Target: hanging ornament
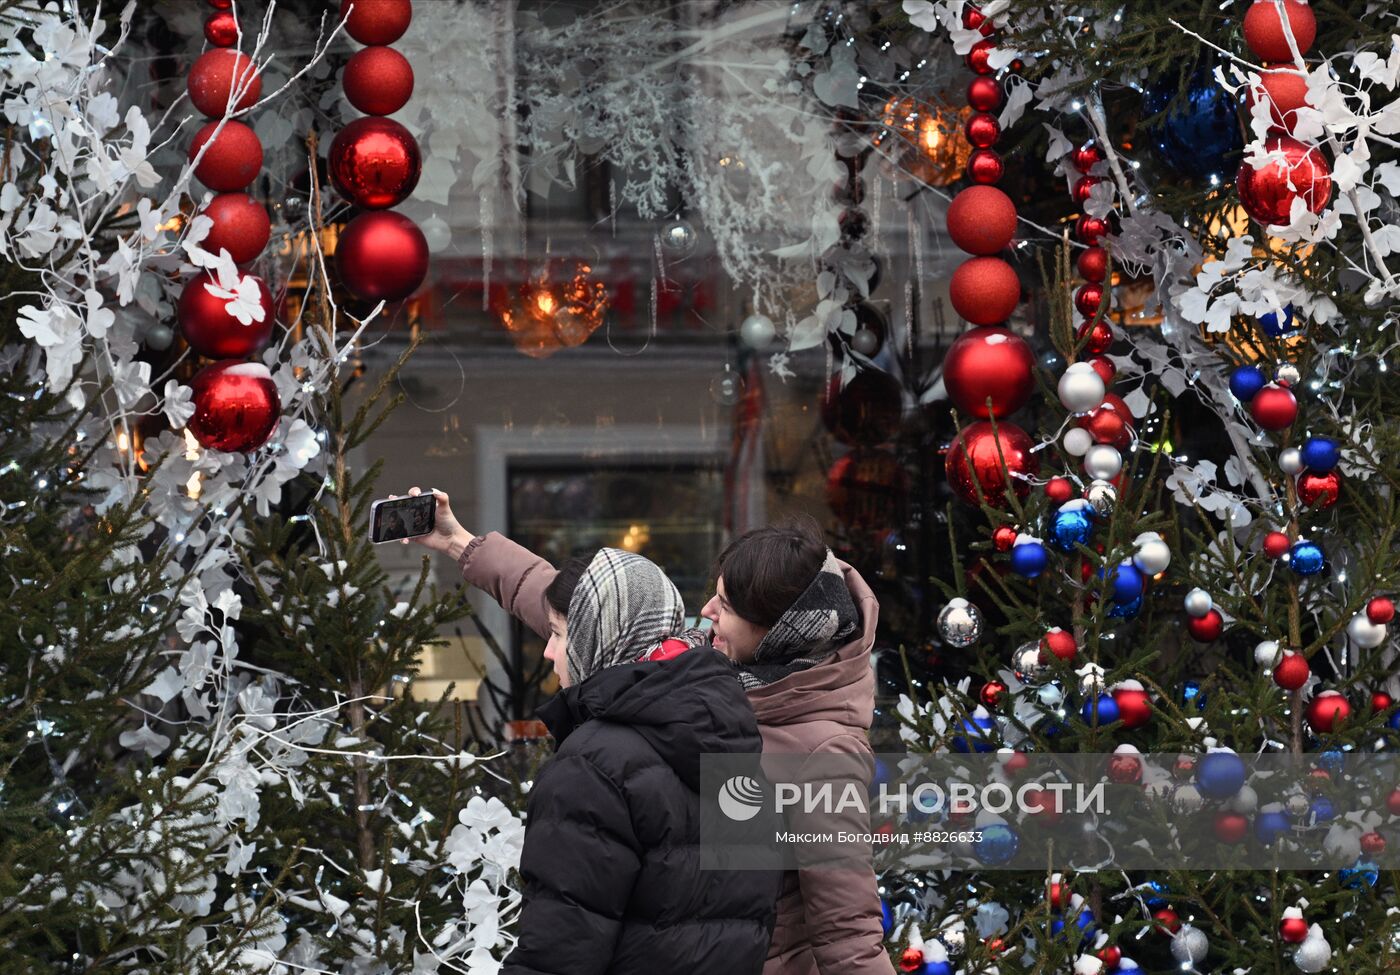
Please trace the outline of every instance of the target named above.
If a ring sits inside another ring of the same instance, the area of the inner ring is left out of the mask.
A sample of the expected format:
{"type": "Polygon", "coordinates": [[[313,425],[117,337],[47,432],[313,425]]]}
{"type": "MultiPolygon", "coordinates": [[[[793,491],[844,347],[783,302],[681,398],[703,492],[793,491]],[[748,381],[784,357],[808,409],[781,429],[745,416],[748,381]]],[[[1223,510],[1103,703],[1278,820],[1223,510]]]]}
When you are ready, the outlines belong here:
{"type": "Polygon", "coordinates": [[[1347,626],[1347,634],[1352,643],[1363,649],[1369,649],[1379,646],[1384,643],[1388,635],[1388,630],[1386,624],[1373,622],[1366,613],[1359,613],[1352,617],[1347,626]]]}
{"type": "Polygon", "coordinates": [[[950,300],[955,310],[962,318],[975,325],[994,325],[1004,322],[1010,317],[1019,301],[1021,291],[1019,279],[1011,265],[998,257],[974,257],[962,263],[955,271],[949,285],[950,300]]]}
{"type": "MultiPolygon", "coordinates": [[[[732,370],[728,362],[726,363],[720,373],[712,379],[709,385],[709,392],[712,399],[721,406],[732,406],[739,402],[742,397],[745,385],[742,377],[732,370]]],[[[528,347],[522,347],[522,351],[531,354],[528,347]]],[[[550,348],[560,347],[555,345],[550,348]]]]}
{"type": "Polygon", "coordinates": [[[1155,576],[1167,570],[1171,560],[1171,549],[1161,535],[1155,532],[1146,532],[1139,535],[1134,542],[1136,550],[1133,558],[1138,567],[1149,576],[1155,576]]]}
{"type": "MultiPolygon", "coordinates": [[[[1144,590],[1145,582],[1141,574],[1133,563],[1127,560],[1110,569],[1101,570],[1109,589],[1113,601],[1120,604],[1132,603],[1140,597],[1144,590]]],[[[1198,620],[1192,619],[1187,625],[1198,623],[1198,620]]]]}
{"type": "Polygon", "coordinates": [[[351,220],[340,235],[335,254],[342,282],[353,295],[367,301],[395,301],[408,297],[421,285],[427,273],[429,257],[427,241],[415,223],[403,215],[389,211],[373,211],[363,213],[351,220]]]}
{"type": "Polygon", "coordinates": [[[1305,940],[1308,932],[1308,925],[1300,909],[1295,907],[1285,909],[1280,923],[1279,936],[1284,943],[1299,944],[1305,940]]]}
{"type": "Polygon", "coordinates": [[[1224,800],[1236,795],[1245,783],[1246,769],[1243,759],[1230,749],[1212,749],[1198,762],[1195,771],[1195,781],[1197,790],[1201,795],[1214,800],[1224,800]]]}
{"type": "Polygon", "coordinates": [[[1292,391],[1286,387],[1270,383],[1263,387],[1250,402],[1249,407],[1251,415],[1262,429],[1273,431],[1285,430],[1296,420],[1298,409],[1297,401],[1292,391]]]}
{"type": "Polygon", "coordinates": [[[972,109],[978,112],[996,112],[1002,107],[1005,97],[1003,89],[999,81],[994,78],[986,76],[977,76],[970,81],[966,93],[968,103],[972,109]]]}
{"type": "Polygon", "coordinates": [[[888,450],[859,448],[838,459],[827,473],[826,501],[839,520],[850,530],[874,530],[896,522],[907,491],[907,474],[896,456],[888,450]]]}
{"type": "Polygon", "coordinates": [[[1299,0],[1284,0],[1283,7],[1287,22],[1287,31],[1275,0],[1264,0],[1252,4],[1245,14],[1243,28],[1245,39],[1252,52],[1265,62],[1294,62],[1293,48],[1288,42],[1288,33],[1292,34],[1298,53],[1303,55],[1312,47],[1316,34],[1316,20],[1311,7],[1299,0]]]}
{"type": "Polygon", "coordinates": [[[1314,732],[1318,734],[1328,733],[1335,730],[1338,723],[1344,722],[1351,716],[1351,706],[1343,695],[1335,691],[1325,691],[1316,695],[1308,705],[1306,713],[1306,720],[1314,732]]]}
{"type": "Polygon", "coordinates": [[[1087,545],[1092,536],[1094,523],[1093,510],[1088,501],[1082,499],[1064,504],[1053,514],[1049,534],[1050,542],[1062,551],[1068,552],[1073,551],[1080,545],[1087,545]]]}
{"type": "Polygon", "coordinates": [[[1307,681],[1311,674],[1307,659],[1300,653],[1285,650],[1273,669],[1273,678],[1275,683],[1283,689],[1292,691],[1301,688],[1307,681]]]}
{"type": "Polygon", "coordinates": [[[1370,622],[1377,625],[1387,624],[1395,617],[1395,607],[1393,602],[1389,597],[1377,596],[1368,601],[1366,609],[1366,615],[1370,622]]]}
{"type": "Polygon", "coordinates": [[[1301,199],[1306,209],[1315,214],[1322,212],[1330,200],[1332,184],[1330,165],[1319,149],[1286,135],[1272,135],[1265,140],[1264,149],[1273,157],[1257,169],[1247,160],[1240,165],[1236,182],[1241,202],[1247,212],[1254,220],[1267,225],[1285,225],[1290,223],[1292,206],[1295,200],[1301,199]]]}
{"type": "Polygon", "coordinates": [[[973,152],[967,161],[966,172],[967,177],[973,184],[984,185],[989,185],[1000,181],[1004,173],[1004,164],[999,154],[992,149],[978,149],[973,152]]]}
{"type": "Polygon", "coordinates": [[[946,223],[949,236],[959,248],[971,254],[984,256],[998,254],[1010,244],[1016,228],[1017,216],[1015,205],[1003,191],[992,186],[975,185],[963,189],[954,197],[947,210],[946,223]]]}
{"type": "Polygon", "coordinates": [[[387,45],[397,40],[406,32],[412,17],[412,0],[341,0],[340,13],[345,22],[346,30],[354,40],[367,45],[387,45]]]}
{"type": "Polygon", "coordinates": [[[242,191],[256,178],[262,166],[263,152],[260,140],[249,126],[234,120],[207,122],[193,137],[188,154],[190,161],[194,161],[206,143],[212,139],[208,149],[195,167],[195,176],[207,187],[218,192],[242,191]],[[213,135],[218,128],[218,136],[213,135]]]}
{"type": "Polygon", "coordinates": [[[1068,661],[1073,659],[1077,653],[1078,649],[1072,632],[1063,629],[1059,627],[1051,627],[1043,636],[1040,643],[1041,649],[1061,660],[1068,661]]]}
{"type": "Polygon", "coordinates": [[[1061,505],[1073,498],[1074,494],[1074,485],[1067,477],[1054,477],[1045,483],[1044,489],[1047,499],[1055,506],[1061,505]]]}
{"type": "Polygon", "coordinates": [[[986,503],[997,507],[1005,503],[1005,492],[1008,484],[1018,497],[1025,498],[1030,490],[1029,478],[1037,468],[1033,441],[1021,428],[1008,422],[1000,422],[994,428],[990,421],[978,421],[962,429],[949,448],[945,465],[948,482],[957,496],[970,504],[979,504],[978,486],[986,503]]]}
{"type": "Polygon", "coordinates": [[[1173,936],[1170,946],[1172,957],[1183,966],[1194,966],[1204,960],[1209,950],[1209,940],[1204,931],[1190,924],[1184,924],[1173,936]]]}
{"type": "Polygon", "coordinates": [[[1254,659],[1256,663],[1265,668],[1273,668],[1280,658],[1280,648],[1278,642],[1271,640],[1265,640],[1257,644],[1254,650],[1254,659]]]}
{"type": "Polygon", "coordinates": [[[1015,528],[1008,525],[1000,525],[993,531],[993,544],[998,551],[1007,552],[1015,545],[1018,533],[1015,528]]]}
{"type": "Polygon", "coordinates": [[[1104,381],[1092,365],[1085,362],[1077,362],[1071,364],[1061,376],[1058,385],[1058,395],[1063,406],[1072,413],[1079,414],[1090,412],[1102,404],[1106,393],[1104,381]]]}
{"type": "MultiPolygon", "coordinates": [[[[1316,973],[1324,971],[1329,965],[1332,959],[1332,951],[1329,944],[1320,933],[1320,926],[1313,925],[1308,938],[1295,950],[1293,957],[1294,963],[1304,973],[1316,973]],[[1314,937],[1313,930],[1319,932],[1314,937]]],[[[1342,870],[1338,874],[1347,872],[1342,870]]]]}
{"type": "Polygon", "coordinates": [[[221,250],[227,250],[236,264],[245,264],[254,260],[265,248],[270,237],[270,221],[266,208],[260,203],[244,193],[225,193],[215,196],[200,213],[212,220],[213,224],[199,246],[206,251],[217,256],[221,250]]]}
{"type": "Polygon", "coordinates": [[[215,48],[204,53],[194,62],[187,79],[187,88],[191,102],[204,116],[221,119],[226,113],[238,114],[252,107],[261,95],[261,78],[252,60],[241,52],[222,48],[215,48]],[[242,89],[242,93],[233,105],[228,105],[234,91],[242,89]]]}
{"type": "Polygon", "coordinates": [[[1154,116],[1166,112],[1159,125],[1151,134],[1156,154],[1166,166],[1179,175],[1202,181],[1214,179],[1213,185],[1226,181],[1244,145],[1238,120],[1236,98],[1217,83],[1210,65],[1204,63],[1191,77],[1184,92],[1178,99],[1178,85],[1174,75],[1149,89],[1144,98],[1145,114],[1154,116]]]}
{"type": "Polygon", "coordinates": [[[1085,497],[1097,515],[1104,518],[1111,516],[1117,505],[1118,495],[1117,489],[1109,480],[1094,479],[1085,492],[1085,497]]]}
{"type": "Polygon", "coordinates": [[[1309,469],[1298,478],[1298,495],[1305,505],[1325,510],[1333,506],[1339,498],[1340,488],[1340,474],[1334,469],[1323,474],[1309,469]]]}
{"type": "Polygon", "coordinates": [[[347,61],[342,78],[342,84],[347,98],[356,109],[370,116],[386,116],[398,111],[407,103],[413,92],[415,81],[413,69],[408,60],[395,49],[377,44],[360,50],[347,61]]]}
{"type": "Polygon", "coordinates": [[[1086,415],[1079,418],[1077,423],[1091,434],[1096,444],[1110,444],[1121,450],[1127,448],[1131,444],[1134,434],[1132,426],[1132,414],[1125,401],[1117,394],[1107,393],[1102,404],[1086,415]]]}
{"type": "Polygon", "coordinates": [[[1116,447],[1103,443],[1099,443],[1090,448],[1084,456],[1083,464],[1085,472],[1094,480],[1111,480],[1119,474],[1122,469],[1123,460],[1121,454],[1116,447]]]}
{"type": "Polygon", "coordinates": [[[756,351],[762,351],[771,345],[776,336],[776,328],[771,318],[760,313],[753,313],[746,317],[740,325],[740,339],[748,347],[756,351]]]}
{"type": "Polygon", "coordinates": [[[1303,468],[1301,454],[1298,448],[1290,447],[1282,450],[1279,455],[1279,467],[1282,472],[1291,476],[1297,475],[1303,468]]]}
{"type": "Polygon", "coordinates": [[[1013,570],[1024,577],[1033,579],[1043,572],[1048,563],[1048,553],[1043,544],[1036,540],[1020,541],[1012,547],[1010,555],[1010,563],[1013,570]]]}
{"type": "Polygon", "coordinates": [[[1065,432],[1062,442],[1065,452],[1071,456],[1078,457],[1085,456],[1094,444],[1093,436],[1085,429],[1078,427],[1074,427],[1065,432]]]}
{"type": "Polygon", "coordinates": [[[1004,418],[1022,407],[1034,389],[1033,358],[1028,343],[1005,328],[983,325],[963,333],[950,346],[944,360],[942,377],[949,397],[960,412],[983,419],[991,417],[1004,418]]]}
{"type": "Polygon", "coordinates": [[[1300,326],[1296,325],[1293,306],[1290,304],[1283,307],[1281,315],[1271,312],[1260,315],[1257,320],[1262,329],[1271,337],[1279,338],[1296,332],[1300,326]]]}
{"type": "Polygon", "coordinates": [[[1133,729],[1147,724],[1151,718],[1151,700],[1148,692],[1134,681],[1121,684],[1112,691],[1119,713],[1120,719],[1126,729],[1133,729]]]}
{"type": "Polygon", "coordinates": [[[1314,472],[1327,472],[1336,467],[1340,460],[1340,447],[1335,440],[1325,437],[1310,437],[1305,440],[1300,450],[1300,456],[1303,463],[1314,472]]]}
{"type": "Polygon", "coordinates": [[[903,412],[903,390],[898,379],[884,370],[870,368],[859,371],[843,388],[841,375],[834,375],[828,383],[821,406],[823,425],[838,441],[851,446],[872,446],[889,441],[898,431],[903,412]]]}
{"type": "Polygon", "coordinates": [[[1263,551],[1271,558],[1279,558],[1288,553],[1291,544],[1287,535],[1277,531],[1271,531],[1265,537],[1263,543],[1263,551]]]}
{"type": "Polygon", "coordinates": [[[206,448],[229,452],[251,452],[266,443],[277,427],[281,408],[276,385],[266,366],[255,362],[224,361],[209,365],[196,374],[191,383],[194,412],[187,425],[192,435],[206,448]]]}
{"type": "Polygon", "coordinates": [[[167,324],[156,322],[149,325],[142,337],[144,344],[153,350],[162,351],[169,348],[173,341],[174,332],[167,324]]]}
{"type": "Polygon", "coordinates": [[[900,168],[924,184],[935,187],[945,186],[955,181],[968,163],[973,150],[963,131],[964,124],[973,112],[970,108],[956,109],[920,102],[911,98],[893,98],[886,102],[881,122],[882,129],[873,140],[876,146],[882,146],[895,138],[898,142],[892,153],[900,168]]]}
{"type": "Polygon", "coordinates": [[[1184,598],[1184,608],[1187,614],[1193,618],[1201,618],[1208,614],[1213,608],[1213,600],[1209,593],[1203,589],[1196,587],[1189,591],[1184,598]]]}
{"type": "Polygon", "coordinates": [[[938,631],[944,642],[955,647],[964,648],[976,642],[981,635],[983,624],[981,614],[977,607],[960,596],[951,600],[940,612],[936,621],[938,631]]]}
{"type": "Polygon", "coordinates": [[[1233,395],[1243,403],[1248,403],[1263,388],[1267,381],[1265,374],[1257,367],[1252,365],[1238,366],[1230,373],[1229,387],[1233,395]]]}
{"type": "Polygon", "coordinates": [[[1102,246],[1091,246],[1080,251],[1076,260],[1076,270],[1079,276],[1090,282],[1097,283],[1103,282],[1106,276],[1108,264],[1107,252],[1102,246]]]}
{"type": "Polygon", "coordinates": [[[1290,362],[1281,362],[1275,370],[1274,381],[1281,386],[1292,387],[1296,386],[1301,380],[1301,374],[1297,366],[1290,362]]]}
{"type": "Polygon", "coordinates": [[[658,233],[662,249],[671,259],[683,259],[695,251],[699,242],[699,234],[689,222],[679,217],[674,217],[663,224],[658,233]]]}
{"type": "Polygon", "coordinates": [[[263,348],[271,337],[274,319],[272,297],[264,281],[253,275],[242,275],[239,284],[239,291],[251,286],[257,290],[260,318],[254,317],[248,322],[241,322],[229,309],[235,302],[219,286],[219,279],[211,271],[203,271],[186,282],[178,304],[177,315],[182,334],[195,352],[210,358],[244,358],[263,348]],[[222,293],[216,295],[211,288],[222,293]]]}
{"type": "Polygon", "coordinates": [[[1076,342],[1082,343],[1082,351],[1086,354],[1097,356],[1108,351],[1112,344],[1114,339],[1112,328],[1102,317],[1091,320],[1086,320],[1076,329],[1076,342]]]}
{"type": "Polygon", "coordinates": [[[1091,317],[1097,315],[1107,289],[1102,284],[1094,283],[1087,283],[1080,286],[1074,294],[1074,305],[1081,315],[1091,317]]]}
{"type": "Polygon", "coordinates": [[[994,750],[996,745],[992,737],[996,728],[995,721],[985,709],[979,706],[975,708],[970,717],[962,721],[960,726],[963,733],[952,737],[951,742],[954,751],[962,753],[975,752],[983,753],[994,750]]]}
{"type": "Polygon", "coordinates": [[[204,35],[207,41],[216,48],[227,48],[237,44],[239,31],[236,19],[232,12],[228,10],[218,10],[209,16],[204,25],[204,35]]]}
{"type": "Polygon", "coordinates": [[[416,140],[402,124],[387,118],[367,117],[354,120],[337,133],[331,144],[327,160],[330,178],[343,197],[355,205],[374,210],[396,206],[411,194],[421,175],[421,160],[416,140]]]}
{"type": "Polygon", "coordinates": [[[1007,685],[998,680],[990,680],[979,689],[979,699],[983,705],[989,708],[998,706],[1003,700],[1008,691],[1007,685]]]}
{"type": "Polygon", "coordinates": [[[1199,642],[1206,643],[1212,642],[1220,637],[1223,631],[1224,623],[1222,614],[1217,610],[1213,608],[1202,617],[1188,617],[1188,629],[1192,637],[1199,642]]]}
{"type": "Polygon", "coordinates": [[[1290,566],[1297,574],[1306,576],[1315,574],[1322,571],[1325,566],[1325,557],[1321,548],[1314,542],[1304,539],[1296,540],[1290,550],[1290,566]]]}

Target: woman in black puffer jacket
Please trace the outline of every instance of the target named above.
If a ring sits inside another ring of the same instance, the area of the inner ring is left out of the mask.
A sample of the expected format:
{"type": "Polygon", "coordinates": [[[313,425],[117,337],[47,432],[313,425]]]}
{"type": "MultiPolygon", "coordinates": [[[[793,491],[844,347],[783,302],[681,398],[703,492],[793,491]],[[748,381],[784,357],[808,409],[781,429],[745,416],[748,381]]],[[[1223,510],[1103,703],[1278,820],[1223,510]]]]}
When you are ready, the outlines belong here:
{"type": "MultiPolygon", "coordinates": [[[[546,581],[544,614],[550,629],[546,656],[554,662],[563,689],[538,712],[556,739],[557,753],[540,774],[530,794],[521,872],[525,883],[518,942],[501,975],[655,975],[663,971],[700,975],[758,975],[767,953],[781,876],[765,870],[701,870],[699,777],[701,754],[760,753],[761,743],[754,714],[726,658],[711,649],[697,649],[663,662],[633,662],[682,627],[682,601],[672,582],[649,560],[616,549],[602,549],[591,561],[569,563],[558,573],[523,551],[481,551],[480,545],[512,546],[497,535],[461,556],[465,570],[470,556],[484,589],[499,594],[513,612],[527,577],[534,588],[546,581]],[[497,579],[490,566],[509,567],[497,579]]],[[[540,617],[532,606],[520,618],[540,617]]]]}

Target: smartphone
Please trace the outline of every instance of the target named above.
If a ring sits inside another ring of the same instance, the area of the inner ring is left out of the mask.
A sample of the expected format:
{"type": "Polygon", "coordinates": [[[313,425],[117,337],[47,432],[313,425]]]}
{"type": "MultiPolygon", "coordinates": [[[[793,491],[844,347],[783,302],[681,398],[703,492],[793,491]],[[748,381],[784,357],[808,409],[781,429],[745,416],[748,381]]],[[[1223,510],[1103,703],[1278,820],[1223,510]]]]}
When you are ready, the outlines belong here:
{"type": "Polygon", "coordinates": [[[435,529],[436,497],[430,492],[414,496],[407,496],[391,499],[380,499],[372,502],[370,516],[371,527],[370,540],[376,544],[429,534],[435,529]]]}

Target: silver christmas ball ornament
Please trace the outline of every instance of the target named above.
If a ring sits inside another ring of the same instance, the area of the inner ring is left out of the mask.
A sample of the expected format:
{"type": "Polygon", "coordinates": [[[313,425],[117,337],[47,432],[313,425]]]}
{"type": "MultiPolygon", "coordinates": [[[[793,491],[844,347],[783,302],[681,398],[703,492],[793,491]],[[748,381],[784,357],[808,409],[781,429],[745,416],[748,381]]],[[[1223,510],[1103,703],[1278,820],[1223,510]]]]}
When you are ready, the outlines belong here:
{"type": "Polygon", "coordinates": [[[695,251],[699,241],[699,234],[689,222],[682,218],[676,217],[663,224],[659,232],[661,246],[669,256],[679,258],[688,256],[695,251]]]}
{"type": "Polygon", "coordinates": [[[1293,957],[1295,963],[1300,970],[1307,973],[1315,973],[1323,971],[1330,963],[1332,955],[1331,947],[1323,937],[1314,937],[1310,935],[1295,951],[1293,957]]]}
{"type": "Polygon", "coordinates": [[[1209,950],[1209,940],[1204,931],[1190,924],[1183,924],[1171,939],[1170,950],[1173,957],[1180,964],[1193,966],[1204,960],[1209,950]]]}
{"type": "Polygon", "coordinates": [[[1140,535],[1136,541],[1136,550],[1133,559],[1138,568],[1149,575],[1154,576],[1166,570],[1171,562],[1171,548],[1161,536],[1153,531],[1140,535]]]}
{"type": "Polygon", "coordinates": [[[1259,642],[1254,649],[1254,657],[1256,664],[1262,667],[1271,668],[1278,662],[1281,652],[1278,642],[1271,640],[1267,640],[1259,642]]]}
{"type": "Polygon", "coordinates": [[[1083,462],[1085,471],[1091,479],[1104,480],[1110,480],[1121,471],[1123,462],[1121,453],[1114,446],[1107,444],[1095,444],[1085,453],[1083,462]]]}
{"type": "Polygon", "coordinates": [[[937,629],[944,642],[956,647],[962,648],[972,645],[980,638],[983,626],[982,616],[977,607],[964,598],[958,597],[951,600],[940,612],[936,621],[937,629]]]}
{"type": "Polygon", "coordinates": [[[1292,387],[1297,385],[1301,378],[1300,371],[1296,365],[1290,362],[1282,362],[1277,367],[1275,373],[1275,381],[1280,384],[1292,387]]]}
{"type": "Polygon", "coordinates": [[[1366,613],[1362,612],[1355,615],[1349,622],[1347,626],[1347,634],[1349,639],[1359,647],[1368,649],[1380,646],[1386,639],[1388,634],[1387,625],[1372,623],[1366,613]]]}
{"type": "Polygon", "coordinates": [[[1281,451],[1279,455],[1279,466],[1281,471],[1289,476],[1297,475],[1303,468],[1303,464],[1300,450],[1295,447],[1289,447],[1281,451]]]}
{"type": "Polygon", "coordinates": [[[871,328],[860,328],[853,335],[850,341],[851,348],[856,352],[867,357],[871,357],[879,351],[881,343],[879,334],[871,328]]]}
{"type": "Polygon", "coordinates": [[[753,350],[763,350],[770,346],[776,336],[776,328],[771,318],[760,313],[755,313],[746,317],[740,325],[740,337],[744,344],[753,350]]]}
{"type": "Polygon", "coordinates": [[[1092,481],[1086,491],[1085,496],[1091,506],[1099,516],[1106,517],[1111,515],[1116,505],[1118,497],[1116,488],[1109,481],[1096,479],[1092,481]]]}
{"type": "Polygon", "coordinates": [[[1197,587],[1190,590],[1184,598],[1184,609],[1192,617],[1201,618],[1207,615],[1213,607],[1213,600],[1209,593],[1202,589],[1197,587]]]}
{"type": "Polygon", "coordinates": [[[1106,391],[1103,379],[1095,369],[1088,362],[1077,362],[1070,365],[1061,376],[1058,383],[1058,395],[1063,406],[1072,413],[1081,414],[1089,412],[1103,403],[1106,391]]]}
{"type": "Polygon", "coordinates": [[[144,342],[148,348],[159,351],[168,350],[173,340],[173,330],[166,324],[158,322],[148,327],[144,335],[144,342]]]}
{"type": "Polygon", "coordinates": [[[1092,435],[1086,430],[1080,427],[1073,427],[1064,434],[1063,441],[1064,450],[1071,456],[1082,457],[1095,445],[1092,435]]]}
{"type": "Polygon", "coordinates": [[[1012,658],[1012,668],[1017,679],[1028,686],[1036,686],[1044,682],[1051,672],[1051,667],[1043,658],[1038,641],[1024,643],[1014,651],[1012,658]]]}

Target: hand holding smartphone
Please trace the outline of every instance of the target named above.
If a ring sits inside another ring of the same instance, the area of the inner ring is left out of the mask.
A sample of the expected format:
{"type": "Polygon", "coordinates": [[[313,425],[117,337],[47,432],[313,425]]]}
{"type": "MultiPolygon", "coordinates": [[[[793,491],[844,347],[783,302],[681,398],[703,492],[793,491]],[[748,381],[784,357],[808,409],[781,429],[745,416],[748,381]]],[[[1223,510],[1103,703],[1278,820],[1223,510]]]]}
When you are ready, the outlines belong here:
{"type": "Polygon", "coordinates": [[[436,496],[431,491],[423,494],[375,500],[371,505],[370,518],[370,541],[376,544],[402,540],[432,533],[436,526],[436,496]]]}

